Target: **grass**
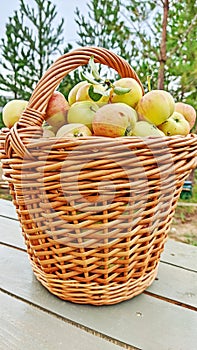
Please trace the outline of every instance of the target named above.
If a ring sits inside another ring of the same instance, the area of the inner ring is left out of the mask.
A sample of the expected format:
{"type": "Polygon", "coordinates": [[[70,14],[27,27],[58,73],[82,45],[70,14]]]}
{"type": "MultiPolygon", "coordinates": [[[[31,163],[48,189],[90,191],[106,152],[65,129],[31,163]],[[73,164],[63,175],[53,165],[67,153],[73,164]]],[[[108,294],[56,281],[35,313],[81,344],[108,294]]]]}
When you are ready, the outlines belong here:
{"type": "Polygon", "coordinates": [[[197,204],[196,206],[192,205],[178,205],[175,212],[172,223],[170,232],[169,233],[169,237],[182,242],[196,246],[197,246],[197,229],[196,231],[197,223],[197,204]]]}
{"type": "Polygon", "coordinates": [[[197,218],[197,206],[177,206],[174,217],[174,220],[179,220],[179,222],[184,223],[188,222],[191,218],[192,217],[193,217],[197,218]]]}
{"type": "Polygon", "coordinates": [[[1,199],[10,200],[11,201],[12,200],[12,196],[11,195],[6,193],[1,193],[3,192],[0,188],[0,197],[1,199]]]}
{"type": "Polygon", "coordinates": [[[186,241],[186,243],[194,246],[197,246],[197,238],[196,237],[193,233],[189,234],[189,233],[185,235],[186,241]]]}

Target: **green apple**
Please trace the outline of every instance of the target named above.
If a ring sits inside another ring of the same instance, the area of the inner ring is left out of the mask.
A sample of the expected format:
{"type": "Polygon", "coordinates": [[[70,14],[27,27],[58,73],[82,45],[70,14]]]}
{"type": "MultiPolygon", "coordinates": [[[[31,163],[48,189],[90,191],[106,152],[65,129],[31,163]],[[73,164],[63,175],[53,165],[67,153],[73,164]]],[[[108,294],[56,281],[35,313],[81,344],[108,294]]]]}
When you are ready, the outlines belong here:
{"type": "Polygon", "coordinates": [[[5,125],[6,126],[9,128],[11,128],[20,118],[23,112],[26,108],[28,104],[28,101],[25,100],[15,99],[10,101],[3,107],[2,114],[2,118],[5,125]]]}
{"type": "Polygon", "coordinates": [[[83,80],[85,81],[81,81],[74,86],[69,92],[68,97],[68,101],[69,105],[71,105],[76,102],[76,96],[78,91],[81,86],[82,88],[82,86],[87,84],[87,81],[83,80]]]}
{"type": "Polygon", "coordinates": [[[134,108],[143,95],[141,86],[139,84],[135,79],[131,78],[127,77],[129,78],[122,78],[114,82],[114,87],[123,88],[128,88],[131,90],[130,91],[124,94],[116,94],[115,91],[112,95],[111,100],[112,103],[117,103],[119,102],[124,103],[134,108]]]}
{"type": "Polygon", "coordinates": [[[57,132],[56,137],[60,138],[63,137],[78,137],[91,136],[92,134],[92,133],[89,128],[85,125],[80,123],[69,123],[71,124],[66,124],[61,127],[57,132]]]}
{"type": "Polygon", "coordinates": [[[132,134],[133,136],[137,136],[144,137],[150,136],[161,137],[166,135],[158,128],[154,125],[146,121],[137,121],[132,134]]]}
{"type": "Polygon", "coordinates": [[[85,125],[92,131],[92,122],[94,115],[99,108],[99,107],[95,102],[91,101],[78,101],[80,102],[76,102],[70,106],[70,108],[68,112],[67,119],[68,123],[81,123],[85,125]]]}
{"type": "Polygon", "coordinates": [[[178,103],[175,103],[175,111],[181,113],[189,123],[190,125],[190,130],[192,129],[195,124],[196,118],[196,111],[193,106],[190,105],[185,103],[180,102],[176,102],[178,103]]]}
{"type": "Polygon", "coordinates": [[[69,109],[69,105],[66,99],[62,93],[58,91],[54,91],[52,95],[48,102],[48,104],[45,113],[45,119],[49,125],[53,127],[54,132],[56,132],[60,127],[66,123],[68,110],[69,109]]]}
{"type": "Polygon", "coordinates": [[[177,112],[174,112],[165,122],[158,126],[160,130],[162,130],[163,131],[165,135],[169,136],[178,135],[183,135],[185,136],[189,134],[190,130],[190,126],[188,122],[184,117],[183,115],[177,112]]]}
{"type": "Polygon", "coordinates": [[[162,90],[152,90],[144,95],[140,100],[137,105],[136,108],[137,113],[139,114],[139,118],[142,119],[149,121],[151,123],[156,125],[156,126],[161,124],[171,116],[174,111],[175,105],[175,104],[174,100],[172,96],[169,92],[162,90]]]}
{"type": "Polygon", "coordinates": [[[137,120],[137,114],[135,110],[131,107],[123,103],[110,103],[112,104],[107,104],[98,109],[94,116],[92,124],[94,133],[96,136],[115,137],[126,136],[131,135],[137,120]]]}

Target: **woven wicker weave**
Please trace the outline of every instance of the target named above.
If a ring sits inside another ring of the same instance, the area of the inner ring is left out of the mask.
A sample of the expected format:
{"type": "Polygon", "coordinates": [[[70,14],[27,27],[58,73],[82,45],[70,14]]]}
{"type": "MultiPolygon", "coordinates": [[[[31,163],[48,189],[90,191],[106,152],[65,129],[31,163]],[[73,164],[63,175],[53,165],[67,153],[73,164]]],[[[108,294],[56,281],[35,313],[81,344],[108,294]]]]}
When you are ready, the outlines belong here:
{"type": "Polygon", "coordinates": [[[52,293],[63,299],[77,303],[102,304],[113,304],[130,298],[144,291],[155,278],[161,254],[185,178],[196,165],[197,157],[197,136],[191,134],[185,137],[180,136],[157,138],[124,137],[115,139],[99,137],[59,139],[55,138],[43,139],[41,126],[48,100],[65,75],[80,66],[87,64],[92,54],[96,61],[115,69],[123,77],[132,77],[140,82],[135,72],[124,60],[108,50],[101,48],[87,47],[75,50],[59,58],[48,70],[35,88],[26,110],[17,124],[10,130],[4,129],[0,136],[0,156],[3,164],[4,178],[8,181],[20,222],[33,270],[38,280],[52,293]]]}

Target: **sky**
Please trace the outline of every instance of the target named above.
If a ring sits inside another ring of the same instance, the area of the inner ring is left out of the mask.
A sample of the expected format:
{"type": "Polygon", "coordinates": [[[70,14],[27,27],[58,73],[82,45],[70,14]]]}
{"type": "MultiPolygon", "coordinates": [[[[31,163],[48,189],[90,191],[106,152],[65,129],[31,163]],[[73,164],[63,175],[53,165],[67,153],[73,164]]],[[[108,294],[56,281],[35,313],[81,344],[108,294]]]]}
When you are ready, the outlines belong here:
{"type": "MultiPolygon", "coordinates": [[[[68,42],[72,42],[76,40],[77,36],[76,32],[77,30],[77,26],[74,20],[74,12],[77,6],[84,15],[87,10],[87,4],[88,0],[52,0],[52,2],[56,7],[58,13],[57,17],[57,21],[63,17],[65,21],[64,28],[64,39],[65,43],[68,42]]],[[[0,3],[0,38],[4,37],[5,31],[5,26],[8,21],[8,17],[13,15],[15,10],[19,9],[20,0],[11,0],[7,1],[1,0],[0,3]]],[[[36,3],[32,0],[25,0],[26,3],[31,7],[36,3]]],[[[55,25],[55,19],[54,22],[55,25]]]]}

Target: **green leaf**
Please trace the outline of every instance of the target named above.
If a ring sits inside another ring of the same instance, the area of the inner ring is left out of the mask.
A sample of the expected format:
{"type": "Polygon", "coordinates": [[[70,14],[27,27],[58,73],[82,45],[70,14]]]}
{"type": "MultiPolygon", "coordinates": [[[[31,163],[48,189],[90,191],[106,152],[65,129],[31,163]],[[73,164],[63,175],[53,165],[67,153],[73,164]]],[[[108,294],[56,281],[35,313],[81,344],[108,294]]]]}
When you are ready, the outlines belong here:
{"type": "Polygon", "coordinates": [[[96,65],[94,61],[94,56],[91,56],[89,60],[89,65],[91,69],[91,73],[94,78],[98,81],[101,81],[101,77],[100,76],[96,65]]]}
{"type": "Polygon", "coordinates": [[[91,99],[96,102],[100,100],[102,96],[102,94],[100,93],[95,92],[94,90],[94,86],[92,85],[91,85],[88,90],[88,93],[91,99]]]}
{"type": "Polygon", "coordinates": [[[114,93],[118,95],[122,95],[127,93],[131,91],[131,89],[129,88],[118,87],[114,87],[114,93]]]}
{"type": "Polygon", "coordinates": [[[100,83],[97,82],[99,81],[94,80],[89,74],[82,72],[80,72],[80,74],[81,80],[85,80],[90,83],[95,85],[100,83]]]}

